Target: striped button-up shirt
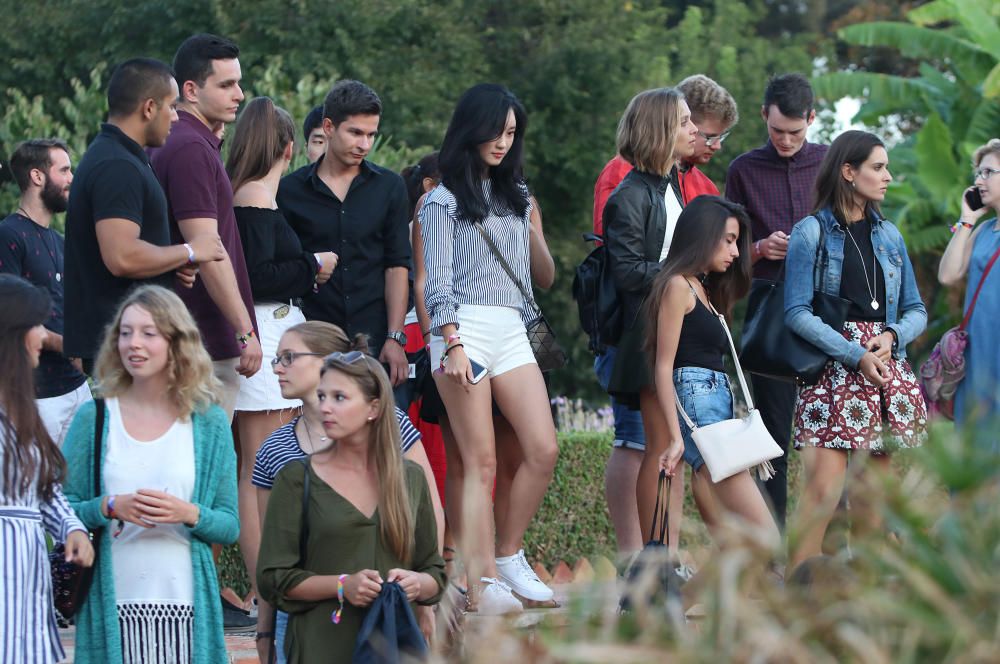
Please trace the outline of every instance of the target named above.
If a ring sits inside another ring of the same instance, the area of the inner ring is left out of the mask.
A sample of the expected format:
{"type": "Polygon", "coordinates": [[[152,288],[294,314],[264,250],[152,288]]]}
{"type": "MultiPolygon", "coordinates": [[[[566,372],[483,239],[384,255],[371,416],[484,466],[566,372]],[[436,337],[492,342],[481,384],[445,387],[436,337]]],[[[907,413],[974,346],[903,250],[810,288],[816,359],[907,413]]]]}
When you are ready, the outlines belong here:
{"type": "MultiPolygon", "coordinates": [[[[427,275],[425,290],[425,303],[431,319],[433,334],[440,334],[441,325],[458,323],[457,309],[463,304],[499,306],[517,309],[526,323],[533,316],[519,289],[504,270],[473,223],[466,218],[460,217],[455,196],[443,185],[439,185],[427,197],[419,215],[424,246],[424,258],[427,275]]],[[[527,291],[531,294],[529,239],[531,205],[520,217],[511,211],[498,213],[491,195],[489,180],[484,180],[485,197],[491,211],[483,221],[484,228],[527,291]]]]}
{"type": "MultiPolygon", "coordinates": [[[[726,180],[726,198],[746,207],[752,223],[752,241],[762,240],[778,230],[790,234],[795,223],[812,213],[815,196],[815,179],[828,147],[824,145],[806,142],[796,154],[788,158],[781,157],[769,139],[765,145],[740,155],[730,165],[726,180]]],[[[775,279],[783,262],[761,259],[754,266],[754,277],[775,279]]]]}

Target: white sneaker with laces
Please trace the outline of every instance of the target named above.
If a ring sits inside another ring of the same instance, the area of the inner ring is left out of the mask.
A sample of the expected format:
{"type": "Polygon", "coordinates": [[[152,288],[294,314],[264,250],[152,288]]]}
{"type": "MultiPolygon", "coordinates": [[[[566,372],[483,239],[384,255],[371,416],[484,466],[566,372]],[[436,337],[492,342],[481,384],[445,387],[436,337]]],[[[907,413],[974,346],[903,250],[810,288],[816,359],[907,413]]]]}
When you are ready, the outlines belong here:
{"type": "Polygon", "coordinates": [[[496,578],[483,577],[479,580],[482,583],[478,597],[477,614],[485,616],[492,616],[523,612],[523,604],[512,594],[509,586],[496,578]]]}
{"type": "Polygon", "coordinates": [[[527,599],[541,602],[550,601],[553,597],[553,591],[540,580],[528,563],[522,549],[515,555],[496,559],[498,577],[504,582],[509,585],[512,590],[527,599]]]}

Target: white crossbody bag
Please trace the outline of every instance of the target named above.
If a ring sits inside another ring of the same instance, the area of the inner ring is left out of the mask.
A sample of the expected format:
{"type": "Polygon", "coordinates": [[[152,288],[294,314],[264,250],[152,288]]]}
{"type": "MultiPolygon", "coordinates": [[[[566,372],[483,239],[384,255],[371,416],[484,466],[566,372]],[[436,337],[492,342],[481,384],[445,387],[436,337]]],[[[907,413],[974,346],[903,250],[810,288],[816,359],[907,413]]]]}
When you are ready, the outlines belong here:
{"type": "Polygon", "coordinates": [[[756,467],[758,476],[762,480],[773,478],[774,472],[769,460],[780,456],[784,453],[766,429],[759,411],[754,406],[729,329],[722,315],[712,309],[719,319],[725,331],[731,348],[737,375],[748,409],[747,417],[724,420],[705,426],[697,426],[685,412],[675,389],[675,400],[679,414],[691,430],[692,437],[710,473],[712,481],[716,483],[741,472],[756,467]]]}

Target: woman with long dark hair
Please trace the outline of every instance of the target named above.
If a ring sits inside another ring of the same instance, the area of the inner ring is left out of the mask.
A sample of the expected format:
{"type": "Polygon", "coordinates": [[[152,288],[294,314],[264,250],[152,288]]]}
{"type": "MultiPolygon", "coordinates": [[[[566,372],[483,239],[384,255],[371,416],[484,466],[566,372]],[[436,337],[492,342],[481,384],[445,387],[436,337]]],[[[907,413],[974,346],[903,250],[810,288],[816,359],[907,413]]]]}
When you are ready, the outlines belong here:
{"type": "Polygon", "coordinates": [[[335,352],[324,358],[317,395],[325,434],[331,442],[300,461],[289,462],[278,474],[268,500],[258,571],[258,585],[263,598],[291,615],[284,649],[289,663],[349,662],[366,611],[388,582],[398,582],[410,602],[428,605],[436,603],[444,586],[443,562],[439,553],[434,511],[425,472],[417,464],[403,459],[391,384],[379,361],[358,350],[345,353],[335,352]]]}
{"type": "Polygon", "coordinates": [[[67,468],[62,454],[47,432],[35,406],[33,371],[38,364],[46,332],[43,324],[50,316],[51,303],[48,293],[19,277],[0,273],[0,364],[5,374],[0,382],[0,598],[0,661],[13,664],[53,664],[65,658],[59,637],[52,599],[51,579],[45,535],[65,544],[67,561],[88,567],[93,563],[94,551],[84,527],[72,510],[60,487],[67,468]]]}
{"type": "MultiPolygon", "coordinates": [[[[794,225],[786,257],[785,322],[794,332],[828,354],[830,359],[817,383],[799,390],[794,425],[794,447],[802,451],[805,470],[804,490],[797,511],[797,539],[792,548],[789,568],[821,552],[823,537],[843,489],[849,452],[858,452],[851,464],[867,457],[866,470],[884,473],[889,469],[889,451],[919,445],[926,436],[926,405],[906,358],[906,346],[925,329],[927,317],[902,235],[895,226],[882,216],[879,207],[891,180],[888,155],[881,139],[868,132],[853,130],[842,133],[831,145],[817,175],[815,213],[794,225]],[[812,312],[814,289],[845,298],[851,302],[843,329],[834,329],[812,312]]],[[[873,512],[866,521],[877,526],[879,518],[873,512]]]]}
{"type": "Polygon", "coordinates": [[[530,600],[548,601],[553,592],[538,579],[524,557],[522,538],[551,480],[557,454],[557,443],[545,386],[527,338],[525,323],[534,317],[524,296],[489,248],[486,236],[495,244],[524,289],[530,293],[530,196],[523,179],[523,147],[527,118],[523,106],[507,88],[492,84],[480,84],[465,92],[456,106],[439,154],[442,183],[428,195],[419,213],[427,276],[425,302],[431,325],[432,364],[440,366],[434,376],[462,457],[466,489],[462,535],[466,562],[474,592],[474,605],[480,612],[499,614],[523,609],[511,590],[530,600]],[[490,500],[496,470],[496,445],[492,424],[492,400],[514,428],[525,458],[513,479],[506,531],[495,533],[490,500]]]}
{"type": "MultiPolygon", "coordinates": [[[[226,166],[232,182],[234,209],[254,301],[255,315],[264,358],[274,357],[283,331],[306,320],[296,301],[330,278],[337,263],[337,255],[331,252],[313,254],[303,249],[297,236],[276,205],[275,199],[280,179],[287,170],[294,153],[294,124],[289,114],[266,96],[252,99],[241,112],[232,137],[226,166]]],[[[240,516],[240,548],[251,580],[256,578],[256,558],[260,542],[260,528],[255,491],[251,481],[252,461],[265,438],[292,418],[301,401],[283,398],[276,375],[265,369],[248,378],[242,377],[236,403],[236,424],[242,460],[239,476],[240,516]]]]}
{"type": "Polygon", "coordinates": [[[90,528],[102,528],[99,562],[90,591],[76,618],[75,662],[110,664],[214,664],[227,658],[217,576],[211,545],[233,543],[238,537],[236,458],[228,416],[216,403],[219,383],[198,329],[186,306],[174,292],[158,286],[141,286],[125,298],[106,332],[96,360],[96,373],[106,415],[101,441],[101,486],[93,486],[96,403],[86,404],[76,415],[64,447],[69,466],[65,493],[82,521],[90,528]]]}
{"type": "Polygon", "coordinates": [[[654,359],[654,377],[658,402],[669,432],[666,448],[658,458],[659,467],[672,475],[681,456],[711,488],[715,502],[725,511],[742,518],[764,533],[775,546],[779,539],[777,527],[749,471],[743,471],[716,483],[712,482],[688,425],[679,416],[678,403],[697,426],[705,426],[734,417],[734,398],[723,357],[731,350],[720,314],[730,317],[733,305],[749,291],[751,277],[749,217],[741,206],[715,196],[699,196],[692,201],[678,217],[669,252],[661,270],[655,277],[646,305],[648,335],[646,349],[654,359]]]}

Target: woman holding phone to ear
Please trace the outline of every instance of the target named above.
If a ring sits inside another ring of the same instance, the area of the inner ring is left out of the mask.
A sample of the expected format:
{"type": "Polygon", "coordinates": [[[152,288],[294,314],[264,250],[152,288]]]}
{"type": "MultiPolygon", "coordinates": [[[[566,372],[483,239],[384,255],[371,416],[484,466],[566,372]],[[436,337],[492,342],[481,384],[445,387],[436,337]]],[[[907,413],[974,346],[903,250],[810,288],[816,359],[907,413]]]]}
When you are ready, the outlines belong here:
{"type": "MultiPolygon", "coordinates": [[[[887,473],[890,451],[919,445],[926,436],[926,405],[906,357],[906,346],[925,329],[927,317],[902,235],[893,224],[881,216],[879,206],[892,179],[887,152],[881,139],[871,133],[853,130],[842,133],[831,145],[816,178],[816,211],[793,227],[786,260],[785,322],[790,329],[831,357],[817,383],[800,389],[795,411],[794,436],[795,448],[802,451],[805,470],[804,490],[797,509],[798,539],[789,559],[789,569],[821,551],[823,536],[843,489],[849,451],[868,457],[867,470],[887,473]],[[813,313],[812,304],[815,289],[851,301],[843,329],[834,329],[813,313]]],[[[878,515],[871,514],[867,524],[878,527],[878,515]]]]}
{"type": "Polygon", "coordinates": [[[426,274],[425,302],[431,321],[431,359],[440,369],[434,376],[462,457],[467,500],[462,530],[473,608],[484,614],[503,614],[524,609],[511,590],[530,600],[549,601],[553,591],[540,581],[526,561],[522,547],[523,536],[551,480],[557,456],[556,436],[545,385],[527,338],[525,323],[533,316],[525,297],[487,244],[487,237],[494,243],[525,290],[530,294],[530,195],[522,177],[523,144],[527,118],[523,106],[509,90],[496,84],[481,84],[468,89],[458,101],[438,155],[442,182],[428,195],[419,214],[426,274]],[[490,499],[496,472],[496,443],[492,425],[492,399],[511,424],[525,457],[513,478],[506,527],[496,538],[490,499]],[[485,377],[473,384],[473,361],[485,369],[485,377]]]}
{"type": "MultiPolygon", "coordinates": [[[[1000,455],[1000,361],[995,342],[997,325],[1000,320],[1000,265],[996,265],[987,274],[967,327],[969,335],[965,352],[966,374],[959,386],[955,398],[955,419],[957,427],[970,438],[978,449],[1000,455]]],[[[960,220],[952,227],[953,235],[942,257],[938,274],[939,281],[946,286],[954,286],[968,276],[963,311],[967,311],[974,293],[992,256],[1000,250],[1000,138],[993,138],[973,152],[973,185],[963,192],[960,220]]]]}

